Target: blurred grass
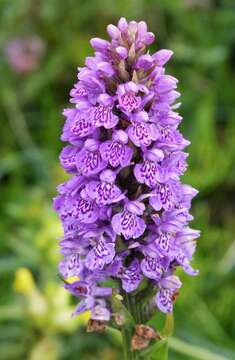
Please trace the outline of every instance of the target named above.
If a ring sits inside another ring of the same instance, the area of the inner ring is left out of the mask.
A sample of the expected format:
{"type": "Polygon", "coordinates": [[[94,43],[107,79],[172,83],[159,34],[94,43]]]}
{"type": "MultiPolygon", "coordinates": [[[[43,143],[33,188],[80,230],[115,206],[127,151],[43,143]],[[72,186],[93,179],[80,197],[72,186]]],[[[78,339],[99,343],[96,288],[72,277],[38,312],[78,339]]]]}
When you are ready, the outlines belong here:
{"type": "Polygon", "coordinates": [[[64,119],[60,114],[68,99],[68,93],[76,78],[76,67],[83,64],[85,56],[91,53],[89,38],[93,36],[105,36],[105,26],[109,23],[115,23],[121,15],[130,19],[143,19],[147,21],[151,30],[157,35],[157,44],[151,48],[172,48],[176,54],[168,67],[168,72],[179,78],[182,104],[181,112],[184,117],[182,132],[193,142],[189,149],[189,168],[184,180],[201,190],[194,203],[193,212],[195,216],[194,226],[202,231],[194,264],[200,269],[200,276],[193,280],[182,274],[184,286],[175,308],[175,333],[170,345],[170,359],[176,360],[205,359],[235,359],[235,287],[235,257],[234,253],[235,231],[235,94],[234,90],[235,70],[235,4],[233,0],[122,0],[118,1],[76,0],[59,1],[53,0],[0,0],[0,44],[1,50],[12,37],[37,34],[45,41],[46,52],[38,69],[26,75],[17,75],[11,70],[2,51],[0,59],[1,87],[0,92],[1,136],[0,157],[0,210],[1,214],[0,231],[0,272],[1,276],[0,299],[0,352],[2,360],[25,359],[85,359],[120,359],[120,340],[109,331],[107,336],[86,334],[81,321],[72,322],[69,311],[73,308],[72,300],[62,295],[56,269],[58,259],[56,242],[61,233],[59,222],[51,207],[56,185],[66,178],[56,159],[62,145],[58,139],[64,119]],[[42,318],[31,312],[27,296],[13,289],[15,273],[24,266],[32,274],[39,297],[48,310],[42,318]],[[54,303],[61,298],[62,304],[54,303]]]}

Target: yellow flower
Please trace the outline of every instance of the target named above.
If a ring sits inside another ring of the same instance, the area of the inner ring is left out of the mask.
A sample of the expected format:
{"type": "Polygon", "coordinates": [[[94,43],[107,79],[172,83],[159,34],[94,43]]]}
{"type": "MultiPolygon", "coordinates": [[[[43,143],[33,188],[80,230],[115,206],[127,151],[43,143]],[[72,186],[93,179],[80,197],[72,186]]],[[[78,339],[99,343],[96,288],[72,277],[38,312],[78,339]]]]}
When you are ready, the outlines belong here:
{"type": "Polygon", "coordinates": [[[77,316],[77,319],[78,323],[85,325],[86,325],[91,316],[90,311],[87,311],[77,316]]]}
{"type": "Polygon", "coordinates": [[[65,280],[69,283],[72,283],[76,281],[79,281],[81,279],[77,276],[72,276],[74,277],[70,277],[65,280]]]}
{"type": "Polygon", "coordinates": [[[16,271],[15,280],[14,278],[13,288],[19,293],[21,293],[25,295],[30,295],[35,289],[35,283],[32,274],[27,268],[21,267],[16,271]]]}

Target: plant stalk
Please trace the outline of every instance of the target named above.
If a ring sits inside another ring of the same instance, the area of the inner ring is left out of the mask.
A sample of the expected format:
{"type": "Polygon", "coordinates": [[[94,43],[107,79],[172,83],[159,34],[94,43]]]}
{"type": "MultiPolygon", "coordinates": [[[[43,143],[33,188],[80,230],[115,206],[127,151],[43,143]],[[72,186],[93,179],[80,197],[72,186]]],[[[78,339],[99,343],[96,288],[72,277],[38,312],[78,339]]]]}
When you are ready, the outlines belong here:
{"type": "MultiPolygon", "coordinates": [[[[122,329],[123,349],[124,359],[127,360],[136,360],[140,359],[140,352],[138,351],[131,351],[131,340],[134,334],[135,329],[133,327],[127,326],[124,325],[122,329]]],[[[124,302],[126,307],[128,311],[132,316],[135,322],[135,324],[140,324],[141,322],[141,304],[136,301],[136,297],[129,294],[125,294],[124,297],[124,302]]]]}
{"type": "Polygon", "coordinates": [[[162,340],[150,341],[149,346],[142,350],[131,351],[131,344],[132,338],[135,334],[135,326],[138,324],[144,324],[148,321],[151,316],[151,306],[148,302],[144,301],[144,297],[123,293],[123,304],[128,312],[130,317],[133,321],[127,321],[122,328],[122,332],[124,360],[137,360],[149,358],[150,353],[153,359],[160,360],[168,360],[168,339],[172,334],[174,325],[173,314],[171,313],[166,316],[165,325],[161,332],[162,336],[163,336],[162,340]]]}

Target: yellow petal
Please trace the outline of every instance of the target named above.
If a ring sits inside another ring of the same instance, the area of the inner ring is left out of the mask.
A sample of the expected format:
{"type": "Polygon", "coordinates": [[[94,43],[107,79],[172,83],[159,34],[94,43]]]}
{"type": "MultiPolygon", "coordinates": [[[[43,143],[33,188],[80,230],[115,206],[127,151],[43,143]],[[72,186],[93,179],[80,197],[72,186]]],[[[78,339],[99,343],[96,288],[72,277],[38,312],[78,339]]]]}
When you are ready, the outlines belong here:
{"type": "Polygon", "coordinates": [[[22,267],[16,271],[14,282],[13,285],[14,290],[20,293],[27,295],[31,294],[35,289],[35,283],[32,274],[29,269],[22,267]]]}

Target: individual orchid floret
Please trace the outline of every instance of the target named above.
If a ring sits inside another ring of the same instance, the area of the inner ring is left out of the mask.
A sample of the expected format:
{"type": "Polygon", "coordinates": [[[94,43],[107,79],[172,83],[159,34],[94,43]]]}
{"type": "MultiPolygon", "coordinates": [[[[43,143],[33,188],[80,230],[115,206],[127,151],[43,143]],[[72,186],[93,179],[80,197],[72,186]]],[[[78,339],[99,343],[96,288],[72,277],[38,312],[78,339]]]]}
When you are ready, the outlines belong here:
{"type": "Polygon", "coordinates": [[[77,173],[76,158],[77,155],[80,149],[78,147],[67,145],[69,146],[64,147],[60,155],[60,162],[61,164],[68,173],[77,173]]]}
{"type": "Polygon", "coordinates": [[[112,225],[115,232],[119,235],[123,235],[125,240],[134,239],[138,238],[144,233],[146,226],[144,220],[139,216],[143,214],[145,207],[143,203],[136,201],[132,201],[126,200],[123,212],[117,214],[113,216],[112,221],[112,225]]]}
{"type": "Polygon", "coordinates": [[[84,138],[93,133],[97,130],[94,124],[90,118],[89,119],[88,111],[81,111],[77,109],[65,109],[63,113],[67,118],[67,119],[64,126],[62,135],[61,136],[61,140],[70,142],[71,144],[75,145],[80,142],[82,138],[84,138]]]}
{"type": "Polygon", "coordinates": [[[140,147],[146,147],[150,146],[153,141],[158,139],[159,135],[158,129],[157,128],[155,124],[149,122],[149,118],[147,112],[145,111],[139,111],[141,112],[135,114],[132,118],[132,125],[129,126],[127,130],[129,138],[133,142],[135,146],[140,147]]]}
{"type": "Polygon", "coordinates": [[[115,243],[111,242],[107,242],[103,239],[99,239],[95,246],[93,246],[86,256],[86,259],[85,264],[88,269],[92,271],[98,270],[102,270],[106,264],[110,264],[112,261],[115,255],[115,243]]]}
{"type": "Polygon", "coordinates": [[[160,176],[161,168],[159,164],[163,159],[164,157],[164,153],[163,151],[159,149],[153,148],[154,149],[147,150],[143,152],[144,161],[140,164],[136,164],[134,168],[134,173],[135,177],[139,183],[144,184],[146,184],[148,187],[153,188],[156,186],[160,176]]]}
{"type": "Polygon", "coordinates": [[[99,215],[99,211],[98,207],[93,199],[89,197],[88,193],[87,193],[86,189],[83,189],[80,193],[75,199],[72,209],[72,216],[76,219],[82,223],[86,223],[87,224],[95,222],[98,219],[99,215]]]}
{"type": "Polygon", "coordinates": [[[92,118],[92,122],[95,126],[99,127],[102,126],[107,129],[108,129],[112,128],[116,126],[119,120],[117,115],[113,114],[112,110],[114,102],[113,98],[107,94],[101,94],[98,99],[97,98],[99,104],[93,111],[92,118]]]}
{"type": "Polygon", "coordinates": [[[64,257],[64,259],[60,262],[59,266],[59,270],[62,275],[63,275],[65,279],[72,277],[80,276],[80,274],[82,270],[82,265],[79,252],[72,252],[68,254],[64,257]]]}
{"type": "Polygon", "coordinates": [[[156,298],[156,303],[158,307],[162,312],[167,313],[172,312],[173,306],[174,301],[177,294],[178,289],[180,288],[182,284],[178,277],[173,275],[163,277],[161,281],[159,283],[160,287],[160,291],[157,293],[156,298]]]}
{"type": "Polygon", "coordinates": [[[86,186],[86,191],[90,198],[94,199],[98,206],[100,207],[104,205],[109,205],[113,203],[119,202],[124,196],[119,188],[115,185],[116,175],[112,170],[106,169],[100,175],[100,180],[98,181],[94,180],[89,182],[86,186]]]}
{"type": "Polygon", "coordinates": [[[173,181],[169,181],[165,183],[156,182],[154,190],[153,190],[149,199],[149,203],[150,203],[154,210],[159,211],[163,208],[164,210],[169,211],[173,209],[174,209],[178,202],[180,194],[180,190],[179,185],[177,182],[173,181]]]}
{"type": "Polygon", "coordinates": [[[70,100],[71,103],[79,103],[79,101],[84,101],[82,100],[87,99],[87,96],[88,94],[86,89],[78,83],[76,84],[75,84],[73,89],[70,92],[71,99],[70,100]]]}
{"type": "Polygon", "coordinates": [[[119,270],[118,277],[121,278],[122,284],[123,289],[128,293],[133,291],[137,289],[141,282],[143,278],[143,276],[141,273],[140,269],[140,265],[138,259],[134,259],[131,264],[127,268],[123,267],[119,270]]]}
{"type": "Polygon", "coordinates": [[[97,302],[97,303],[91,310],[91,318],[92,320],[96,320],[102,322],[107,322],[109,321],[111,317],[111,313],[110,312],[106,307],[105,301],[101,299],[100,298],[97,302]]]}
{"type": "Polygon", "coordinates": [[[143,246],[142,252],[144,256],[143,260],[142,260],[140,265],[142,273],[148,278],[154,280],[159,281],[162,277],[164,273],[164,271],[168,268],[169,264],[169,260],[166,257],[160,256],[159,252],[157,252],[155,247],[154,246],[150,244],[150,245],[143,246]]]}
{"type": "Polygon", "coordinates": [[[146,92],[147,88],[141,85],[138,85],[133,82],[129,82],[125,84],[120,84],[117,89],[118,103],[119,103],[118,108],[124,112],[125,114],[129,114],[135,110],[138,109],[141,103],[141,98],[142,97],[138,96],[139,91],[146,92]]]}
{"type": "Polygon", "coordinates": [[[82,174],[84,176],[88,177],[97,174],[107,166],[107,162],[102,158],[101,153],[99,149],[100,142],[98,140],[94,139],[87,139],[84,144],[84,146],[82,150],[76,155],[76,164],[78,173],[82,174]]]}
{"type": "Polygon", "coordinates": [[[91,297],[110,296],[112,292],[112,289],[107,287],[102,287],[96,286],[94,282],[89,282],[79,280],[71,283],[65,283],[64,287],[70,291],[74,296],[84,298],[91,296],[91,297]]]}
{"type": "Polygon", "coordinates": [[[130,164],[133,153],[133,150],[127,145],[128,141],[128,137],[126,133],[122,130],[118,130],[114,131],[112,136],[112,140],[108,140],[104,142],[100,145],[100,150],[103,160],[108,161],[110,165],[114,168],[118,167],[119,165],[123,167],[124,167],[130,164]]]}

